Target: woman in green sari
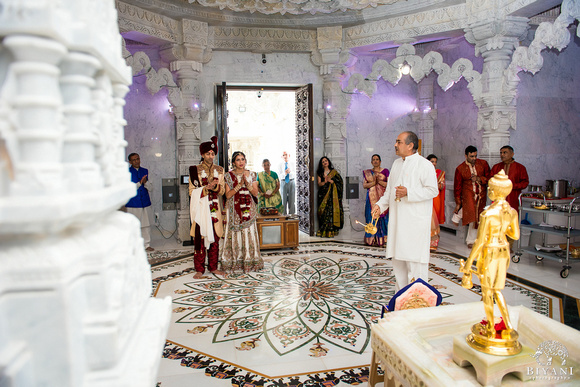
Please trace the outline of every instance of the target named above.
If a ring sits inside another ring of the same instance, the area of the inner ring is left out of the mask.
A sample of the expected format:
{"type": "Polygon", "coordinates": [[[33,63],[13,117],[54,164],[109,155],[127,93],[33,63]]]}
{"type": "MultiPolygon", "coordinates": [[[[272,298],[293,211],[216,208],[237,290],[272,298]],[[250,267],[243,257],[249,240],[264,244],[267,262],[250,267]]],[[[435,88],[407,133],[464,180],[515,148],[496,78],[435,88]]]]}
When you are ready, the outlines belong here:
{"type": "Polygon", "coordinates": [[[344,224],[344,215],[342,203],[343,189],[343,181],[341,176],[334,168],[330,160],[326,157],[322,157],[319,162],[317,171],[318,187],[318,212],[319,230],[316,235],[320,237],[333,237],[337,235],[340,229],[342,229],[344,224]]]}
{"type": "Polygon", "coordinates": [[[259,173],[257,178],[261,195],[259,198],[259,208],[268,207],[275,207],[281,215],[284,213],[284,209],[280,192],[280,182],[278,176],[275,172],[270,170],[271,165],[268,159],[263,159],[263,165],[264,171],[259,173]]]}

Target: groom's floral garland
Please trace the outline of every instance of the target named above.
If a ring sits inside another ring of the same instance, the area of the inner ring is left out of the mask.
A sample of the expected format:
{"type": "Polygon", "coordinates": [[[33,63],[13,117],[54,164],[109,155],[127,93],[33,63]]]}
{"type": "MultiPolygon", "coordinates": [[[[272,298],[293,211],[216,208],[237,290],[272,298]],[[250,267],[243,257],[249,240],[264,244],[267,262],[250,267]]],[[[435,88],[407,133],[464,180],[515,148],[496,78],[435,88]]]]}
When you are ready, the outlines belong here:
{"type": "MultiPolygon", "coordinates": [[[[219,205],[219,197],[217,193],[213,191],[207,190],[208,194],[209,203],[212,220],[213,223],[217,223],[219,221],[218,217],[219,205]]],[[[208,176],[205,170],[202,170],[201,174],[202,186],[207,186],[209,183],[208,176]]],[[[218,180],[219,176],[218,171],[214,169],[213,177],[218,180]]]]}

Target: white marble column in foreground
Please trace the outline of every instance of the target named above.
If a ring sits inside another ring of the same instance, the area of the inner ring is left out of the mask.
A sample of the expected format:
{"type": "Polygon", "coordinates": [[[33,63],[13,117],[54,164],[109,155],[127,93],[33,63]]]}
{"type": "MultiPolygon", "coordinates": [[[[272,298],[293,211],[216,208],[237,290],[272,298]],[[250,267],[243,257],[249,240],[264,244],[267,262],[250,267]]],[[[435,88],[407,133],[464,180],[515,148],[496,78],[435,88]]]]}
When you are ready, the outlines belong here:
{"type": "Polygon", "coordinates": [[[66,0],[51,2],[0,0],[0,236],[0,378],[2,386],[154,386],[168,324],[170,300],[151,299],[151,275],[141,236],[139,222],[134,216],[117,211],[135,194],[135,185],[131,183],[125,156],[123,105],[132,74],[122,58],[116,11],[112,0],[66,0]]]}

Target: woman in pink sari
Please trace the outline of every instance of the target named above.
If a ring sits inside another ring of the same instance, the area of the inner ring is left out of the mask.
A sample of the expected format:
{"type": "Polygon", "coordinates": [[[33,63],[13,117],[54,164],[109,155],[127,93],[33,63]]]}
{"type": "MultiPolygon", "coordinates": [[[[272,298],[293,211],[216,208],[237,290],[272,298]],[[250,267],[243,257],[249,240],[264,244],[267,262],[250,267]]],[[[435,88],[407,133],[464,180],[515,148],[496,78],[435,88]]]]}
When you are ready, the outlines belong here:
{"type": "MultiPolygon", "coordinates": [[[[363,187],[367,189],[367,193],[365,209],[365,218],[367,224],[373,221],[371,213],[372,208],[385,192],[389,174],[389,170],[385,168],[381,168],[381,159],[378,154],[374,154],[371,159],[372,169],[364,170],[363,175],[364,179],[363,183],[363,187]]],[[[364,243],[372,246],[384,246],[387,239],[388,211],[387,209],[379,218],[376,225],[378,232],[374,235],[365,232],[364,243]]]]}
{"type": "Polygon", "coordinates": [[[431,251],[436,251],[437,249],[440,237],[440,224],[445,223],[445,172],[439,169],[436,169],[438,159],[436,155],[430,154],[427,158],[434,166],[436,170],[437,180],[439,192],[438,196],[433,199],[432,225],[431,226],[431,251]]]}

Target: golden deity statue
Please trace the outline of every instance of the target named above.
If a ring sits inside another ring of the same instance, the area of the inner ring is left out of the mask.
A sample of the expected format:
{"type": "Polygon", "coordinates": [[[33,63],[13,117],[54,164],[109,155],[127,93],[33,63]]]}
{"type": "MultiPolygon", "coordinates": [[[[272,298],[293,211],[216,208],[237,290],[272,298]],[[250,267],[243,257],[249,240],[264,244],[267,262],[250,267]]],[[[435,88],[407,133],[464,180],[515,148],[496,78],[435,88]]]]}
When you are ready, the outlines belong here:
{"type": "Polygon", "coordinates": [[[485,353],[497,355],[513,355],[519,353],[522,347],[518,340],[518,335],[511,323],[506,303],[501,291],[505,285],[506,276],[510,261],[510,245],[507,237],[515,240],[519,239],[520,234],[519,230],[518,213],[508,203],[505,199],[512,189],[512,183],[503,170],[488,180],[488,196],[492,202],[480,215],[477,239],[466,262],[462,260],[460,270],[463,274],[462,286],[468,289],[472,287],[472,274],[477,275],[480,281],[485,314],[487,324],[477,323],[472,326],[471,333],[467,338],[467,342],[472,348],[485,353]],[[500,332],[496,332],[494,314],[494,298],[503,319],[500,332]],[[475,260],[475,268],[471,268],[475,260]]]}

